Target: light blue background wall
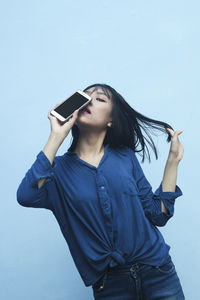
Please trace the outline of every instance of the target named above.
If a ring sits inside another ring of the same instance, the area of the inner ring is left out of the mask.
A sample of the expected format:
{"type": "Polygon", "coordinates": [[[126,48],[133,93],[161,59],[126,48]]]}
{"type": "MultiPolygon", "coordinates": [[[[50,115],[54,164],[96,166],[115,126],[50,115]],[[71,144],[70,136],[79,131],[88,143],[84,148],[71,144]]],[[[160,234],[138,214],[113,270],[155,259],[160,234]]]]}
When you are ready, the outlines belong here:
{"type": "MultiPolygon", "coordinates": [[[[1,80],[1,191],[0,230],[1,235],[0,254],[0,297],[4,300],[65,300],[84,300],[93,299],[91,287],[85,287],[75,266],[55,218],[48,210],[21,207],[16,201],[16,191],[20,182],[46,143],[50,132],[50,123],[47,117],[48,111],[78,89],[84,89],[87,85],[98,82],[110,84],[121,93],[136,110],[150,117],[167,122],[176,130],[185,129],[179,138],[185,149],[184,156],[179,166],[177,183],[183,191],[183,196],[177,198],[175,205],[175,214],[161,230],[167,243],[171,246],[171,255],[174,262],[187,299],[196,300],[199,293],[199,263],[200,243],[196,233],[200,225],[199,212],[199,100],[199,36],[200,32],[199,13],[199,1],[113,1],[98,0],[88,1],[8,1],[1,2],[0,16],[1,48],[0,46],[1,80]]],[[[146,161],[142,167],[155,192],[161,180],[170,146],[166,141],[166,136],[157,131],[158,137],[152,136],[158,147],[158,161],[151,150],[151,164],[146,161]]],[[[70,145],[71,133],[58,150],[57,155],[64,153],[70,145]]]]}

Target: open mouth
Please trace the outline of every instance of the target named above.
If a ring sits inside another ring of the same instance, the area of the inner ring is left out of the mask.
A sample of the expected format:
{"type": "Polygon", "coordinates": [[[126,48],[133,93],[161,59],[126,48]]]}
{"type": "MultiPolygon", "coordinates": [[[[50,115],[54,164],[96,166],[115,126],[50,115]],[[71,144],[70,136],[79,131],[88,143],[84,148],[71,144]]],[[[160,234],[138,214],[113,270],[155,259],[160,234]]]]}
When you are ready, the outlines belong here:
{"type": "Polygon", "coordinates": [[[83,112],[91,114],[90,110],[86,107],[85,107],[79,111],[81,112],[79,113],[83,112]]]}

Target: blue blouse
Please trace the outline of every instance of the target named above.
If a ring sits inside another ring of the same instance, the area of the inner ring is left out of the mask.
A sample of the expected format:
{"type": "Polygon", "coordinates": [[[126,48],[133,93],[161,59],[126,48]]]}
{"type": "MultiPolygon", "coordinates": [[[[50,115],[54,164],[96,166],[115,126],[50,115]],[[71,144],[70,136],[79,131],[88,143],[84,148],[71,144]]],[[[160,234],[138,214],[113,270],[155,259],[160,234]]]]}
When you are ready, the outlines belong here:
{"type": "Polygon", "coordinates": [[[165,241],[157,226],[164,226],[173,215],[175,199],[183,194],[177,184],[174,192],[162,192],[162,183],[153,194],[150,184],[146,178],[134,151],[130,148],[125,146],[118,150],[113,149],[107,143],[104,147],[104,154],[97,168],[83,160],[75,153],[68,151],[62,155],[56,156],[52,165],[42,150],[39,152],[35,161],[22,180],[17,191],[17,200],[19,204],[26,207],[43,208],[51,210],[57,220],[62,233],[68,245],[72,257],[85,286],[93,285],[104,273],[107,266],[114,266],[128,262],[139,262],[156,266],[164,263],[168,259],[170,246],[165,241]],[[42,187],[38,190],[38,180],[43,177],[47,177],[42,187]],[[161,198],[164,204],[169,213],[161,212],[161,198]]]}

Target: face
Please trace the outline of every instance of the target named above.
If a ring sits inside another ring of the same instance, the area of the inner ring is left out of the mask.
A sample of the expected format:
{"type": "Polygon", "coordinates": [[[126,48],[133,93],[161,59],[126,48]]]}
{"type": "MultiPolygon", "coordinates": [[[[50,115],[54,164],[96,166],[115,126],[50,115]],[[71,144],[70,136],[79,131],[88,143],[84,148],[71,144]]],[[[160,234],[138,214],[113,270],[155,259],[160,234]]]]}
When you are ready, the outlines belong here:
{"type": "Polygon", "coordinates": [[[104,130],[109,127],[107,126],[110,121],[112,121],[111,115],[112,109],[112,105],[113,105],[111,97],[111,93],[109,91],[110,98],[108,98],[108,97],[100,87],[99,88],[95,90],[95,87],[93,87],[84,92],[86,93],[93,98],[92,99],[87,106],[91,113],[84,112],[80,111],[77,118],[76,123],[80,130],[82,128],[87,129],[87,128],[91,130],[91,128],[98,130],[104,130]]]}

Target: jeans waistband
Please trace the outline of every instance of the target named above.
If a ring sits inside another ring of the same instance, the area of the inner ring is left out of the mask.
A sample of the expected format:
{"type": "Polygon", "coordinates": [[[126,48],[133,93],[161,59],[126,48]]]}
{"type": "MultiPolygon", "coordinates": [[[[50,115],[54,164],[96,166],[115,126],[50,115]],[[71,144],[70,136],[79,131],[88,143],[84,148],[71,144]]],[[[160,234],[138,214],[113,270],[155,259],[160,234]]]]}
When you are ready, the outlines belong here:
{"type": "MultiPolygon", "coordinates": [[[[134,269],[138,269],[144,267],[142,266],[146,266],[150,264],[147,264],[139,262],[132,261],[130,262],[126,261],[125,264],[121,265],[118,265],[114,267],[110,267],[108,264],[107,269],[108,270],[126,270],[131,268],[132,266],[133,268],[134,269]]],[[[170,257],[169,253],[167,259],[165,263],[169,262],[171,259],[171,255],[170,257]]]]}
{"type": "Polygon", "coordinates": [[[137,269],[141,267],[141,266],[145,266],[146,264],[138,262],[126,262],[126,263],[122,265],[118,265],[114,267],[112,267],[108,266],[108,271],[111,270],[124,270],[132,268],[130,267],[135,267],[137,269]]]}

